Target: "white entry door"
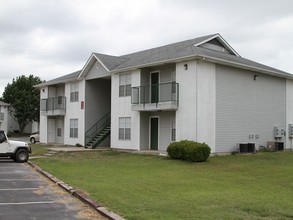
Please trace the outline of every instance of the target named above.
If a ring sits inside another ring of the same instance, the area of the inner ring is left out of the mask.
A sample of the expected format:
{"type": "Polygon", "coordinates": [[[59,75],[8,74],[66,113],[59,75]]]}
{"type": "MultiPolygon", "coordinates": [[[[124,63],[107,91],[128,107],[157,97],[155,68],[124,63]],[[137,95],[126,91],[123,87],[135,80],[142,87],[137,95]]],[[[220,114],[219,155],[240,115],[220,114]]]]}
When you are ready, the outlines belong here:
{"type": "Polygon", "coordinates": [[[56,143],[60,144],[64,144],[64,119],[63,117],[59,117],[57,118],[56,119],[56,143]]]}
{"type": "Polygon", "coordinates": [[[48,143],[55,143],[56,141],[56,123],[54,118],[49,118],[48,121],[48,143]]]}

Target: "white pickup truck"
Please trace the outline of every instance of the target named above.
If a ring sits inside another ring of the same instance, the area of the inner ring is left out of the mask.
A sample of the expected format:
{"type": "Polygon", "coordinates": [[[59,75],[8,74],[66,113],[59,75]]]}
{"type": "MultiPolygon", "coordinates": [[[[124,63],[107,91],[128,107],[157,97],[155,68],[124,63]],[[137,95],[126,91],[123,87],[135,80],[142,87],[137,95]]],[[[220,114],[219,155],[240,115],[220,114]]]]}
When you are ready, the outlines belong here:
{"type": "Polygon", "coordinates": [[[7,137],[6,133],[2,130],[0,130],[0,157],[9,157],[15,161],[18,162],[22,163],[28,161],[29,157],[29,155],[32,151],[31,148],[26,142],[9,140],[7,137]]]}

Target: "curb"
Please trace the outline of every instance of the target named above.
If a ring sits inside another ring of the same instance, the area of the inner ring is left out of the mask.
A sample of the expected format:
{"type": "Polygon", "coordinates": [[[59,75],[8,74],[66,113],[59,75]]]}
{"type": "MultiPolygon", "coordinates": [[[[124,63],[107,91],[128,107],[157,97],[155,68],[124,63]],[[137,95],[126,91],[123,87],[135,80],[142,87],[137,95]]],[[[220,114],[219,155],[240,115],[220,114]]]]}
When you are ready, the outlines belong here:
{"type": "Polygon", "coordinates": [[[28,164],[40,173],[62,188],[73,196],[77,198],[81,201],[88,205],[101,214],[106,217],[112,220],[126,220],[123,218],[115,213],[110,211],[105,207],[104,207],[97,202],[88,195],[81,191],[77,190],[60,180],[55,177],[49,173],[43,170],[42,168],[30,161],[27,161],[28,164]]]}

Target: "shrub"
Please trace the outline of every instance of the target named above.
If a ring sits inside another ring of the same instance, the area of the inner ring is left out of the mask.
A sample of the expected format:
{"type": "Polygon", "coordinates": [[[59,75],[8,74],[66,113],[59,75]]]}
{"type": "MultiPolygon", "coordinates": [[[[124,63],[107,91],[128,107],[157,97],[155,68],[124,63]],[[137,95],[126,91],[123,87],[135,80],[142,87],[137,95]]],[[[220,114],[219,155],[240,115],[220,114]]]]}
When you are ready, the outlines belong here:
{"type": "Polygon", "coordinates": [[[84,147],[80,144],[78,143],[77,142],[75,146],[78,147],[84,147]]]}
{"type": "Polygon", "coordinates": [[[186,161],[197,162],[201,162],[206,161],[210,154],[211,149],[208,145],[204,143],[200,143],[188,140],[182,140],[184,141],[174,142],[172,143],[168,146],[167,151],[168,155],[173,159],[188,160],[186,161]]]}

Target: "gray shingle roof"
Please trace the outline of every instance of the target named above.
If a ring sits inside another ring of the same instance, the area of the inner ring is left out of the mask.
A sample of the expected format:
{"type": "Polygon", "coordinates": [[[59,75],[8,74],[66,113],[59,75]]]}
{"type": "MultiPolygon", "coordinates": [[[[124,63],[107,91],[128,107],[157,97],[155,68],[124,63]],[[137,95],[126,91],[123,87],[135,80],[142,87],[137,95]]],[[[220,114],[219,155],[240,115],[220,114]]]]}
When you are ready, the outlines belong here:
{"type": "Polygon", "coordinates": [[[214,34],[205,36],[171,44],[138,52],[121,56],[112,56],[97,54],[96,55],[105,65],[109,70],[117,72],[133,68],[138,68],[152,65],[170,61],[175,61],[179,59],[197,57],[207,57],[215,60],[219,60],[223,63],[238,65],[241,67],[248,67],[257,70],[261,70],[269,72],[272,72],[281,76],[293,77],[293,75],[283,71],[258,63],[251,60],[240,57],[235,54],[231,54],[225,53],[210,49],[200,47],[200,44],[214,37],[220,36],[218,34],[214,34]]]}
{"type": "Polygon", "coordinates": [[[118,66],[120,64],[126,61],[128,59],[126,58],[114,56],[103,54],[98,53],[94,53],[95,56],[106,66],[108,70],[111,70],[118,66]]]}
{"type": "Polygon", "coordinates": [[[81,71],[80,69],[79,71],[78,71],[65,75],[62,76],[45,82],[37,85],[34,87],[38,87],[39,88],[44,86],[57,84],[59,83],[63,83],[77,79],[81,71]]]}
{"type": "Polygon", "coordinates": [[[155,48],[150,49],[129,54],[118,57],[95,53],[95,54],[103,63],[109,70],[118,70],[138,66],[156,63],[167,60],[175,59],[184,57],[194,55],[194,50],[192,45],[202,42],[216,35],[214,33],[213,35],[209,35],[193,39],[175,43],[155,48]]]}
{"type": "MultiPolygon", "coordinates": [[[[286,77],[293,78],[293,75],[288,73],[241,57],[228,44],[219,34],[213,34],[188,40],[167,45],[137,52],[120,56],[114,56],[97,53],[93,53],[95,57],[99,59],[110,72],[117,72],[136,68],[140,68],[168,62],[175,62],[181,59],[202,58],[206,58],[210,60],[224,64],[237,66],[241,68],[248,68],[256,70],[259,70],[276,75],[286,77]],[[227,47],[231,54],[201,47],[200,45],[214,38],[220,39],[224,47],[227,47]]],[[[43,83],[36,86],[37,87],[61,83],[77,79],[82,71],[80,70],[43,83]]]]}
{"type": "Polygon", "coordinates": [[[0,101],[0,106],[9,106],[11,105],[2,101],[0,101]]]}

